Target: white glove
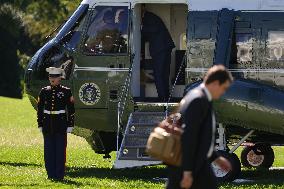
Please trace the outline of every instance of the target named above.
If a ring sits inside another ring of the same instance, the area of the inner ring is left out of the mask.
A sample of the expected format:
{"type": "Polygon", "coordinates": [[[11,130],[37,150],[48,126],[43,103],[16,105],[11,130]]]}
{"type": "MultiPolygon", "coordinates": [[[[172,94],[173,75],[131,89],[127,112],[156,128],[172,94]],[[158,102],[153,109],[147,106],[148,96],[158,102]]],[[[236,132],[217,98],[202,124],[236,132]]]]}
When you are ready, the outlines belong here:
{"type": "Polygon", "coordinates": [[[66,132],[69,133],[71,133],[73,129],[73,127],[67,127],[67,128],[66,132]]]}
{"type": "Polygon", "coordinates": [[[39,127],[39,130],[42,134],[42,127],[39,127]]]}

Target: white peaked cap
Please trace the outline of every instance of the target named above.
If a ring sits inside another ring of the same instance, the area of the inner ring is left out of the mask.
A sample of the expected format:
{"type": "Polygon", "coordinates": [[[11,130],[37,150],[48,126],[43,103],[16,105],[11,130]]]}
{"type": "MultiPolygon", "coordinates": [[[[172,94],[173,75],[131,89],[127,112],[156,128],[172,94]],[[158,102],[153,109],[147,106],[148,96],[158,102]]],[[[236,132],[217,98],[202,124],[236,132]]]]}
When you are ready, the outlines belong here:
{"type": "Polygon", "coordinates": [[[50,74],[60,74],[60,76],[63,72],[63,69],[54,67],[48,67],[50,68],[46,68],[46,71],[50,74]]]}

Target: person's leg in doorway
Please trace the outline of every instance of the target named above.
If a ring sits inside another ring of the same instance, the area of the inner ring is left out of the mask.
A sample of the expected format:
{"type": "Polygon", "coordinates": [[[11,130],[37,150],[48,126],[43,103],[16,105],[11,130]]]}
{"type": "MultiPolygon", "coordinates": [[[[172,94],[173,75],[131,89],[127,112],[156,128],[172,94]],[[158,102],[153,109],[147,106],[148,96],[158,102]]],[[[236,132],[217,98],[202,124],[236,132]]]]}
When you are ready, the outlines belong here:
{"type": "Polygon", "coordinates": [[[171,50],[165,50],[154,56],[152,56],[153,62],[154,74],[156,87],[159,99],[164,102],[165,102],[168,100],[169,94],[169,77],[170,73],[171,55],[171,50]]]}

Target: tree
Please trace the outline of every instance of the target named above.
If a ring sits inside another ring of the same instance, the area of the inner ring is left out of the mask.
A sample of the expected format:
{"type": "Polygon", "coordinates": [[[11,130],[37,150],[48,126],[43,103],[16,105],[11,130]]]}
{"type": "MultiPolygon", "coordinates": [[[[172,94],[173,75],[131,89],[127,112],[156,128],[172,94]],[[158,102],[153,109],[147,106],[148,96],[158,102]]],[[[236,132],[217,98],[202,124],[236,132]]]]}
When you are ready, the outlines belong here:
{"type": "Polygon", "coordinates": [[[24,19],[28,27],[28,31],[32,38],[34,43],[39,45],[43,45],[46,41],[45,37],[49,35],[53,30],[55,28],[62,24],[74,11],[81,1],[75,0],[77,1],[57,0],[37,0],[29,4],[25,9],[25,15],[24,19]]]}
{"type": "Polygon", "coordinates": [[[35,52],[41,46],[46,42],[45,36],[51,33],[55,27],[59,25],[71,15],[78,6],[80,2],[79,0],[70,1],[66,0],[1,0],[0,9],[0,53],[1,59],[0,63],[1,67],[0,72],[0,96],[7,96],[20,98],[22,95],[22,89],[20,82],[23,78],[24,70],[30,58],[35,52]]]}
{"type": "Polygon", "coordinates": [[[0,5],[0,42],[1,40],[0,47],[1,64],[0,75],[0,96],[5,96],[18,98],[22,97],[20,82],[20,77],[21,69],[18,63],[19,61],[17,54],[17,50],[20,49],[21,44],[21,39],[24,39],[25,30],[23,22],[22,17],[19,11],[15,10],[12,6],[7,4],[0,5]]]}

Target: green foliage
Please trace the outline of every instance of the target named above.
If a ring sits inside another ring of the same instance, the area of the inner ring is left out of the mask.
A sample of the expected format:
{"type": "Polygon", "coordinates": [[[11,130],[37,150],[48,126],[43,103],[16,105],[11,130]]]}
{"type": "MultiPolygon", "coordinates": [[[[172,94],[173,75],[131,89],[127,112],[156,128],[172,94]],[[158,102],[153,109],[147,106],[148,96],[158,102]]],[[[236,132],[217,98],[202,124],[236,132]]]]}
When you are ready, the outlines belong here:
{"type": "Polygon", "coordinates": [[[52,31],[55,28],[65,21],[74,11],[81,2],[77,0],[75,1],[59,0],[39,0],[37,1],[33,1],[29,5],[25,7],[25,15],[24,19],[27,25],[28,25],[28,29],[29,33],[32,38],[33,42],[39,45],[41,45],[46,42],[45,37],[49,35],[52,31]]]}
{"type": "Polygon", "coordinates": [[[1,65],[2,69],[0,71],[0,96],[21,97],[23,86],[23,79],[24,71],[31,57],[46,41],[45,37],[53,31],[53,29],[59,25],[71,15],[81,2],[78,0],[73,1],[63,0],[1,0],[0,9],[0,47],[1,65]],[[7,72],[7,70],[12,70],[12,72],[7,72]]]}
{"type": "Polygon", "coordinates": [[[17,56],[17,50],[23,49],[25,38],[25,30],[24,23],[22,19],[22,14],[12,6],[8,4],[4,4],[0,6],[0,42],[1,40],[0,47],[1,58],[0,81],[0,95],[4,96],[17,97],[17,98],[21,97],[20,77],[21,71],[21,67],[18,66],[19,59],[17,56]],[[9,70],[13,70],[12,72],[7,71],[9,70]]]}
{"type": "Polygon", "coordinates": [[[0,23],[4,23],[0,25],[1,29],[8,33],[9,33],[12,38],[18,38],[20,35],[20,30],[22,29],[23,25],[22,16],[20,12],[18,11],[12,6],[8,4],[3,4],[0,8],[0,23]]]}

